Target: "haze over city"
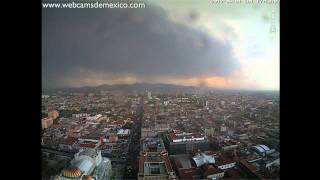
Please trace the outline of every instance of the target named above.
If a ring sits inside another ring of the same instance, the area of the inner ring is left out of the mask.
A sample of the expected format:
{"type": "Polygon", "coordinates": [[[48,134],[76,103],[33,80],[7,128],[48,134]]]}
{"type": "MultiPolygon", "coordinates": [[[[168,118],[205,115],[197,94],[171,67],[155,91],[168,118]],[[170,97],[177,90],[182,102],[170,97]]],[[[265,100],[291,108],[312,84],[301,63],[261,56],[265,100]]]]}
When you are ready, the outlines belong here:
{"type": "Polygon", "coordinates": [[[279,2],[271,0],[246,1],[194,0],[119,0],[77,1],[67,0],[50,2],[42,0],[42,69],[41,146],[42,179],[59,180],[128,180],[174,180],[205,179],[209,180],[248,179],[280,179],[280,137],[279,58],[279,2]]]}
{"type": "Polygon", "coordinates": [[[157,1],[146,1],[146,8],[142,9],[47,9],[42,12],[42,78],[43,88],[94,86],[105,84],[128,84],[144,82],[149,83],[164,83],[190,86],[204,86],[221,88],[238,89],[279,90],[279,4],[215,4],[210,1],[203,1],[197,2],[186,0],[183,4],[178,0],[159,0],[157,1]]]}

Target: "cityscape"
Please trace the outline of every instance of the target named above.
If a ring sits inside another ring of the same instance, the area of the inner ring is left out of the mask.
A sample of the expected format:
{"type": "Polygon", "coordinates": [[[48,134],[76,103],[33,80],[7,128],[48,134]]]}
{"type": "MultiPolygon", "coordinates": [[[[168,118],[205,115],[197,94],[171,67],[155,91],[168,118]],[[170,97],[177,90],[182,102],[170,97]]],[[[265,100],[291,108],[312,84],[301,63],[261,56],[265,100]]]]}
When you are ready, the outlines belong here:
{"type": "Polygon", "coordinates": [[[280,166],[279,123],[279,92],[231,91],[217,91],[186,93],[181,92],[173,93],[154,92],[146,90],[141,92],[122,94],[115,94],[110,91],[106,91],[87,93],[76,93],[59,91],[50,95],[43,95],[42,143],[43,179],[169,179],[279,179],[280,166]]]}
{"type": "Polygon", "coordinates": [[[42,78],[41,117],[37,120],[41,126],[41,140],[42,180],[193,180],[280,179],[280,65],[279,1],[265,0],[250,1],[240,0],[217,1],[213,0],[108,0],[77,1],[69,0],[58,1],[42,0],[42,55],[42,78]]]}

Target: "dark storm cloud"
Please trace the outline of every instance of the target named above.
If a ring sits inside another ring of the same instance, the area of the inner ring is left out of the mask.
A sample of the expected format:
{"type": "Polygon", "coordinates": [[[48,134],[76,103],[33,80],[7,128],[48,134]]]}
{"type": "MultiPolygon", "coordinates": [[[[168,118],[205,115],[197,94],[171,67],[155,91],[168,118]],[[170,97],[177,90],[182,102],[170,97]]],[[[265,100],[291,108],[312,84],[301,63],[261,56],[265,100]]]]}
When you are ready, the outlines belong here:
{"type": "Polygon", "coordinates": [[[232,49],[230,44],[221,42],[205,33],[193,28],[169,20],[165,11],[158,7],[149,6],[145,9],[44,9],[42,21],[43,61],[43,82],[46,87],[61,85],[64,79],[71,76],[80,77],[84,76],[78,69],[84,69],[94,72],[100,73],[131,74],[138,77],[149,76],[168,76],[185,78],[216,75],[221,76],[226,76],[233,72],[238,65],[232,54],[232,49]]]}
{"type": "Polygon", "coordinates": [[[194,22],[198,20],[200,15],[198,15],[200,14],[196,11],[193,10],[189,12],[188,17],[189,21],[194,22]]]}

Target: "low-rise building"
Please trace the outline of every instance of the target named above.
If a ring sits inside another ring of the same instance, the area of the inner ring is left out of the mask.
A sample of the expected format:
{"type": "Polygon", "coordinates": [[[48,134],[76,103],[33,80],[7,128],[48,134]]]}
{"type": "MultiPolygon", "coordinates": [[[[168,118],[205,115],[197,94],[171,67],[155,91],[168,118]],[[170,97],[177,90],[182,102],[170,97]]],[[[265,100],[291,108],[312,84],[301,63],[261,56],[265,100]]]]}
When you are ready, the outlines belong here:
{"type": "Polygon", "coordinates": [[[178,134],[173,132],[171,132],[165,136],[164,142],[170,154],[182,154],[196,152],[200,150],[200,151],[204,151],[209,150],[210,146],[209,140],[203,135],[202,134],[192,133],[182,133],[178,134]]]}
{"type": "Polygon", "coordinates": [[[179,178],[182,179],[216,179],[223,178],[224,176],[224,171],[215,166],[215,159],[213,155],[211,154],[201,153],[199,153],[193,156],[189,154],[184,154],[174,155],[170,156],[173,162],[173,166],[177,173],[179,178]]]}

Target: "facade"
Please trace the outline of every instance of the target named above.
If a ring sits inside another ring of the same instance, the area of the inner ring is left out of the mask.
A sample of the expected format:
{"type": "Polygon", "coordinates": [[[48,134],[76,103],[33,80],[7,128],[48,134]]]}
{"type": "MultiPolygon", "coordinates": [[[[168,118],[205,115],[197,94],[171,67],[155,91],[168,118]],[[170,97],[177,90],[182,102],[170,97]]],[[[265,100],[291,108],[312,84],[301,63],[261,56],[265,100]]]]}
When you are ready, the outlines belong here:
{"type": "Polygon", "coordinates": [[[156,131],[155,133],[154,128],[146,127],[144,128],[143,126],[141,129],[141,138],[152,137],[156,136],[156,131]]]}
{"type": "Polygon", "coordinates": [[[88,179],[101,180],[105,180],[110,179],[110,176],[112,172],[111,161],[107,158],[102,157],[101,155],[101,151],[93,149],[82,149],[77,153],[75,154],[74,159],[72,159],[69,166],[68,167],[63,169],[60,174],[55,177],[54,179],[65,180],[81,180],[88,179]]]}
{"type": "Polygon", "coordinates": [[[208,128],[206,129],[205,130],[205,134],[207,137],[212,136],[214,136],[214,128],[208,128]]]}
{"type": "Polygon", "coordinates": [[[44,118],[41,120],[42,128],[43,129],[49,128],[53,123],[53,119],[48,117],[46,118],[44,118]]]}
{"type": "Polygon", "coordinates": [[[238,148],[239,145],[238,145],[237,141],[231,140],[227,141],[224,141],[220,143],[221,148],[223,151],[227,151],[232,150],[238,148]]]}
{"type": "Polygon", "coordinates": [[[235,167],[237,158],[236,153],[235,155],[234,151],[228,151],[226,152],[219,152],[215,157],[215,166],[222,170],[226,170],[235,167]]]}
{"type": "Polygon", "coordinates": [[[130,129],[119,129],[117,133],[117,136],[120,137],[129,137],[130,133],[130,129]]]}
{"type": "Polygon", "coordinates": [[[190,136],[190,138],[187,136],[176,138],[169,134],[169,135],[166,136],[164,141],[167,148],[170,154],[182,154],[196,152],[200,150],[200,151],[204,151],[209,150],[210,146],[209,140],[204,137],[205,136],[198,137],[190,136]]]}
{"type": "Polygon", "coordinates": [[[233,168],[235,166],[236,162],[230,162],[226,163],[222,163],[218,165],[218,168],[222,170],[227,170],[225,169],[233,168]]]}

